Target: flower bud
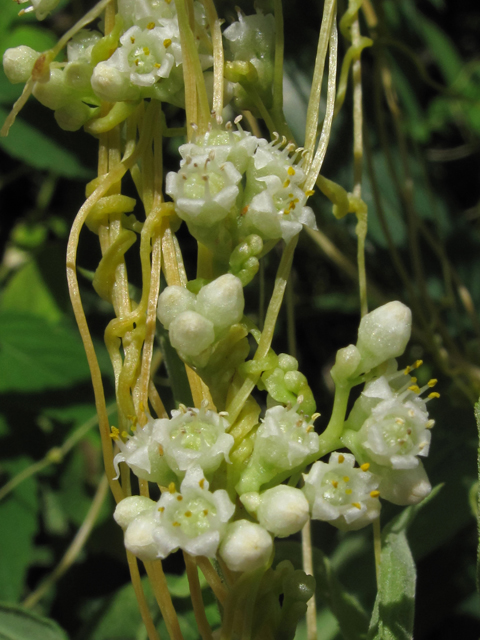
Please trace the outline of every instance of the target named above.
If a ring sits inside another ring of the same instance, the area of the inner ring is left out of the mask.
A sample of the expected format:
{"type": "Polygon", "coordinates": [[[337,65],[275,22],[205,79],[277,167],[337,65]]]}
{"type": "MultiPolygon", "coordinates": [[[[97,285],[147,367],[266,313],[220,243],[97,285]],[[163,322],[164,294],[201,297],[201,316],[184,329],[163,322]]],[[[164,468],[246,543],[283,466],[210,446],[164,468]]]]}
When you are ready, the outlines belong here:
{"type": "Polygon", "coordinates": [[[168,330],[172,321],[179,315],[185,311],[194,310],[196,298],[194,294],[184,287],[176,285],[172,285],[165,288],[159,297],[157,311],[157,316],[167,330],[168,330]]]}
{"type": "Polygon", "coordinates": [[[215,341],[214,327],[213,323],[198,313],[193,311],[184,311],[170,324],[169,335],[172,346],[185,356],[197,356],[210,346],[215,341]]]}
{"type": "Polygon", "coordinates": [[[130,496],[125,498],[117,504],[114,514],[114,518],[117,523],[125,531],[132,521],[145,511],[154,509],[156,505],[154,501],[144,496],[130,496]]]}
{"type": "Polygon", "coordinates": [[[99,98],[108,102],[117,102],[137,99],[140,95],[139,89],[130,82],[129,76],[115,67],[104,62],[100,62],[95,68],[92,75],[91,84],[95,93],[99,98]]]}
{"type": "MultiPolygon", "coordinates": [[[[305,496],[301,490],[285,485],[280,485],[267,490],[259,496],[258,504],[254,509],[260,525],[278,537],[286,537],[300,531],[309,518],[309,505],[305,496]]],[[[252,494],[248,493],[241,496],[241,500],[247,508],[255,502],[253,498],[256,494],[252,494]]]]}
{"type": "Polygon", "coordinates": [[[55,111],[54,116],[57,123],[63,130],[70,131],[77,131],[89,120],[95,115],[96,110],[91,108],[86,104],[80,101],[75,101],[55,111]]]}
{"type": "Polygon", "coordinates": [[[126,549],[142,560],[148,561],[155,560],[158,556],[157,544],[154,538],[154,533],[158,525],[158,513],[155,508],[150,511],[145,511],[139,514],[128,526],[125,532],[124,538],[124,542],[126,549]]]}
{"type": "Polygon", "coordinates": [[[27,82],[31,74],[36,61],[40,53],[25,45],[7,49],[3,56],[3,64],[5,75],[12,84],[23,83],[27,82]]]}
{"type": "Polygon", "coordinates": [[[243,316],[244,304],[243,288],[240,279],[231,274],[225,274],[202,288],[198,294],[197,299],[197,311],[214,324],[216,329],[221,330],[239,322],[243,316]]]}
{"type": "Polygon", "coordinates": [[[228,525],[226,532],[220,545],[219,551],[220,555],[230,570],[243,572],[255,570],[267,565],[273,550],[273,545],[271,536],[263,527],[247,520],[239,520],[228,525]]]}
{"type": "Polygon", "coordinates": [[[402,355],[410,338],[412,317],[410,309],[399,301],[393,301],[380,307],[363,317],[359,325],[357,347],[362,357],[358,370],[359,373],[369,370],[390,359],[402,355]]]}
{"type": "Polygon", "coordinates": [[[420,461],[419,464],[415,469],[400,470],[380,468],[381,478],[379,488],[381,497],[395,504],[403,506],[414,505],[422,501],[431,491],[431,485],[422,463],[420,461]]]}

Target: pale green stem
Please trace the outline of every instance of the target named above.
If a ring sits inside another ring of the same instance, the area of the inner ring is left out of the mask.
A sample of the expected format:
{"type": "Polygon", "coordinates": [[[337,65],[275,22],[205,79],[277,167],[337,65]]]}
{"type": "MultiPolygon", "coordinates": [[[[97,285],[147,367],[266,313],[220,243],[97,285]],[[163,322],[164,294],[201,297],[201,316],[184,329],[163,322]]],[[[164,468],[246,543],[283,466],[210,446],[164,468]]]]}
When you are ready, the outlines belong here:
{"type": "Polygon", "coordinates": [[[373,522],[374,550],[375,564],[376,574],[377,590],[379,587],[380,570],[381,558],[381,534],[380,517],[377,517],[373,522]]]}
{"type": "Polygon", "coordinates": [[[284,49],[284,24],[282,4],[282,0],[274,0],[275,34],[275,55],[274,66],[273,89],[273,111],[276,117],[283,113],[283,71],[284,49]]]}
{"type": "Polygon", "coordinates": [[[313,189],[321,169],[326,153],[330,136],[334,113],[336,92],[336,76],[337,64],[338,42],[338,34],[336,26],[336,21],[334,16],[330,37],[329,73],[328,78],[327,96],[326,111],[319,142],[315,155],[309,168],[304,188],[306,192],[313,189]]]}
{"type": "MultiPolygon", "coordinates": [[[[354,197],[361,199],[361,186],[363,166],[363,134],[362,89],[361,66],[360,54],[357,59],[353,62],[352,72],[353,80],[353,117],[354,141],[353,145],[354,167],[354,182],[353,193],[354,197]]],[[[357,213],[358,223],[356,228],[358,240],[358,266],[361,313],[362,317],[368,313],[367,298],[367,287],[365,263],[365,251],[364,251],[367,228],[368,213],[366,207],[357,213]]],[[[358,17],[358,13],[351,26],[352,44],[355,48],[359,49],[361,45],[361,37],[358,17]]]]}
{"type": "MultiPolygon", "coordinates": [[[[293,255],[298,241],[298,234],[287,244],[284,250],[277,273],[274,289],[267,311],[265,322],[261,337],[255,354],[253,359],[258,360],[266,357],[270,348],[276,323],[283,299],[284,294],[293,259],[293,255]]],[[[258,380],[260,373],[247,377],[239,390],[227,408],[229,423],[233,425],[254,388],[258,380]]]]}
{"type": "Polygon", "coordinates": [[[60,579],[75,561],[83,548],[89,536],[98,517],[103,504],[108,492],[108,488],[109,484],[106,476],[104,475],[99,485],[89,510],[84,521],[60,562],[54,570],[40,585],[36,590],[27,597],[23,603],[23,607],[30,608],[36,605],[56,582],[60,579]]]}
{"type": "Polygon", "coordinates": [[[211,629],[207,619],[199,580],[197,566],[191,556],[185,552],[183,553],[190,591],[190,596],[197,626],[202,640],[213,640],[211,629]]]}
{"type": "MultiPolygon", "coordinates": [[[[22,482],[41,471],[45,468],[52,464],[58,464],[63,460],[65,456],[92,428],[98,424],[98,416],[95,414],[78,428],[74,432],[60,447],[54,447],[40,460],[34,463],[15,476],[0,489],[0,501],[3,499],[22,482]]],[[[107,407],[106,413],[109,417],[116,409],[116,402],[107,407]]]]}
{"type": "MultiPolygon", "coordinates": [[[[311,522],[309,518],[302,530],[302,551],[303,569],[307,575],[314,575],[311,532],[311,522]]],[[[307,603],[306,621],[307,631],[307,640],[317,640],[317,616],[315,594],[314,594],[307,603]]]]}
{"type": "Polygon", "coordinates": [[[317,136],[318,120],[323,77],[325,63],[332,25],[336,9],[336,0],[326,0],[325,3],[317,50],[315,66],[307,113],[305,136],[305,148],[308,153],[307,160],[311,162],[315,146],[317,136]]]}

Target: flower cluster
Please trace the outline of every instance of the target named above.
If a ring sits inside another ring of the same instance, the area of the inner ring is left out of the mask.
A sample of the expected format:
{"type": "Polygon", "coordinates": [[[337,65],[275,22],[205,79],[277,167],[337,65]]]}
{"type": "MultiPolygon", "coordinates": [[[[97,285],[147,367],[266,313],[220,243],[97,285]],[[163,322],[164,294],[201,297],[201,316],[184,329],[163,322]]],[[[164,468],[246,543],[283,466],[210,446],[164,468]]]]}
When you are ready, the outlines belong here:
{"type": "Polygon", "coordinates": [[[213,129],[194,142],[182,145],[179,150],[182,157],[179,172],[171,172],[167,175],[166,190],[175,202],[176,212],[187,224],[192,235],[215,253],[216,259],[227,263],[236,246],[248,236],[257,236],[262,240],[289,240],[300,232],[303,225],[316,228],[314,212],[305,204],[311,193],[303,190],[306,175],[302,168],[301,151],[278,137],[272,142],[251,135],[241,129],[237,119],[238,131],[233,131],[230,125],[223,130],[213,129]]]}

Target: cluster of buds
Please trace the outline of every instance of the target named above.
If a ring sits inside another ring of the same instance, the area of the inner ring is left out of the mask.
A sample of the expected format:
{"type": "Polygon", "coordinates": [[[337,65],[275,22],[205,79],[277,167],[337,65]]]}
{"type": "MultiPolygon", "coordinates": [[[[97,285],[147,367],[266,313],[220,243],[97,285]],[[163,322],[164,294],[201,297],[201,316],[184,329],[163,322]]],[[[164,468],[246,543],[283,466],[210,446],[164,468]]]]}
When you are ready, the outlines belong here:
{"type": "Polygon", "coordinates": [[[182,286],[167,286],[159,297],[158,306],[158,318],[169,332],[170,342],[184,360],[196,366],[202,367],[207,364],[214,344],[233,325],[241,321],[244,309],[244,301],[243,288],[240,279],[231,274],[225,274],[201,288],[197,295],[182,286]]]}

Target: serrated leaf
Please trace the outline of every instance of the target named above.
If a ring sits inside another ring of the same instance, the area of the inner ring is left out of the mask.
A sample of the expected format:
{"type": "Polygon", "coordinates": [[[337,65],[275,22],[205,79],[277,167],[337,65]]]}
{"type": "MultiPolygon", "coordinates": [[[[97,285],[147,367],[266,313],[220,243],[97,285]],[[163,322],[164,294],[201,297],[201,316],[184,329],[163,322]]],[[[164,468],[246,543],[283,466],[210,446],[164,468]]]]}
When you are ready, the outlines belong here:
{"type": "MultiPolygon", "coordinates": [[[[24,583],[27,571],[33,555],[34,537],[38,530],[37,513],[38,508],[37,485],[35,478],[31,477],[21,484],[7,497],[0,504],[0,529],[1,553],[2,559],[0,563],[0,601],[15,602],[19,600],[24,590],[24,583]]],[[[3,468],[8,474],[10,479],[22,471],[33,462],[25,456],[2,464],[3,468]]]]}
{"type": "Polygon", "coordinates": [[[441,486],[434,489],[426,500],[419,504],[405,509],[385,527],[382,533],[382,546],[379,576],[379,585],[368,633],[368,640],[412,640],[415,606],[416,567],[406,536],[407,529],[419,511],[437,494],[441,486]]]}
{"type": "MultiPolygon", "coordinates": [[[[0,146],[13,157],[26,163],[35,168],[50,171],[54,174],[74,179],[87,179],[92,176],[91,172],[80,163],[73,151],[69,151],[34,127],[19,118],[17,118],[8,135],[0,138],[0,146]]],[[[4,122],[8,115],[8,110],[0,108],[0,123],[4,122]]]]}
{"type": "Polygon", "coordinates": [[[68,326],[53,326],[43,319],[30,315],[3,310],[0,314],[0,370],[4,373],[0,378],[0,392],[11,391],[37,391],[49,388],[66,388],[78,382],[89,378],[89,371],[82,343],[75,329],[68,326]]]}
{"type": "Polygon", "coordinates": [[[62,628],[56,623],[53,620],[39,616],[24,608],[4,604],[0,604],[0,640],[68,640],[68,637],[62,628]]]}

